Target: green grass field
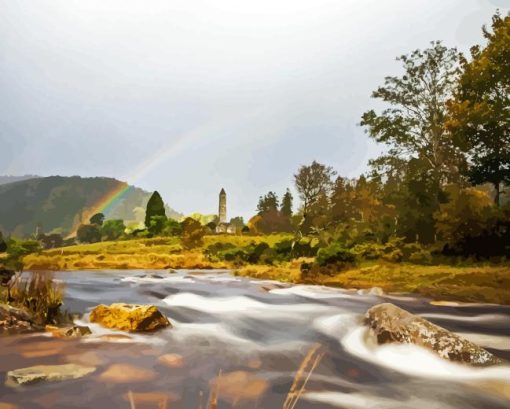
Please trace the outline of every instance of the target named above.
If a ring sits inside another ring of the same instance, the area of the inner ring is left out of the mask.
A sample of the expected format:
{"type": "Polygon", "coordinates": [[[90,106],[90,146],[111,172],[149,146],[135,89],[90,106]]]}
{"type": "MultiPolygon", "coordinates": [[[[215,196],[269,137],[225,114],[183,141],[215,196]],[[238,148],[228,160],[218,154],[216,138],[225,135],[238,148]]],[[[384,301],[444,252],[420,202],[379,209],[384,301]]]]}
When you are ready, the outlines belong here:
{"type": "Polygon", "coordinates": [[[24,258],[25,270],[151,269],[200,269],[223,268],[235,269],[237,275],[297,283],[317,284],[347,288],[364,288],[379,287],[388,292],[416,293],[437,299],[506,304],[510,304],[510,268],[509,264],[495,265],[475,263],[430,265],[425,266],[407,263],[395,263],[375,261],[361,263],[358,267],[339,272],[332,276],[321,275],[304,279],[300,272],[300,263],[313,259],[302,259],[278,265],[248,265],[238,268],[225,261],[212,262],[203,255],[203,250],[213,243],[230,243],[239,247],[254,243],[266,242],[271,246],[292,236],[277,234],[264,236],[246,236],[214,235],[205,237],[203,246],[192,250],[185,250],[181,247],[179,237],[168,237],[107,242],[78,245],[31,254],[24,258]]]}

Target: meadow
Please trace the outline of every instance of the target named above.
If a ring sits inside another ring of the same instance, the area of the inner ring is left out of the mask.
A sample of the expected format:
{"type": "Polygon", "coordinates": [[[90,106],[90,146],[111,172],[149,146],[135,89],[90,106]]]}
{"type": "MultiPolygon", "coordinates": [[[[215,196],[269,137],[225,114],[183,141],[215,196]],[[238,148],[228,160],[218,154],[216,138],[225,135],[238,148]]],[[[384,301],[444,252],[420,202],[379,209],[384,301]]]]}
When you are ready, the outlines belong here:
{"type": "Polygon", "coordinates": [[[190,250],[182,249],[179,237],[164,237],[84,244],[43,251],[25,256],[23,261],[26,270],[82,270],[105,269],[232,269],[236,275],[294,283],[318,284],[346,288],[367,289],[379,286],[384,292],[399,293],[414,293],[440,300],[510,304],[510,266],[505,263],[492,264],[470,261],[422,265],[405,262],[395,262],[380,260],[360,261],[357,265],[328,274],[318,274],[310,276],[302,276],[301,264],[313,262],[314,258],[300,258],[289,261],[275,263],[271,265],[246,263],[242,265],[230,261],[211,259],[204,251],[213,244],[229,244],[239,247],[262,243],[267,243],[272,249],[278,243],[293,237],[285,234],[256,236],[211,235],[204,237],[203,246],[190,250]]]}

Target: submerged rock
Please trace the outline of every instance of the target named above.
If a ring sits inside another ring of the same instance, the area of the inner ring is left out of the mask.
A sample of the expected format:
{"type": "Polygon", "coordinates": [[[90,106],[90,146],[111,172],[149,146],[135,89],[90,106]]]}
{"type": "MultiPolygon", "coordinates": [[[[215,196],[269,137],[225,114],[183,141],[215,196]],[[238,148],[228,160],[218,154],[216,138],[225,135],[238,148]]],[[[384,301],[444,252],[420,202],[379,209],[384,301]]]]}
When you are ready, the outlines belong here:
{"type": "Polygon", "coordinates": [[[80,378],[92,373],[97,369],[95,367],[78,365],[76,364],[64,364],[62,365],[41,365],[10,371],[7,374],[7,381],[8,385],[23,385],[43,381],[61,381],[80,378]]]}
{"type": "Polygon", "coordinates": [[[365,321],[376,337],[379,344],[394,343],[414,344],[429,349],[442,358],[452,361],[466,363],[477,366],[485,366],[502,363],[501,360],[479,346],[461,337],[418,316],[412,314],[390,303],[382,303],[371,308],[366,312],[365,321]]]}
{"type": "Polygon", "coordinates": [[[101,305],[94,308],[90,315],[90,321],[98,323],[108,328],[116,329],[133,332],[145,332],[157,330],[171,325],[168,319],[153,305],[144,305],[126,304],[119,303],[109,305],[111,306],[101,305]]]}
{"type": "Polygon", "coordinates": [[[90,328],[86,326],[78,326],[76,325],[68,327],[61,328],[54,326],[48,325],[45,327],[46,331],[51,332],[54,337],[61,338],[77,338],[92,334],[90,328]]]}

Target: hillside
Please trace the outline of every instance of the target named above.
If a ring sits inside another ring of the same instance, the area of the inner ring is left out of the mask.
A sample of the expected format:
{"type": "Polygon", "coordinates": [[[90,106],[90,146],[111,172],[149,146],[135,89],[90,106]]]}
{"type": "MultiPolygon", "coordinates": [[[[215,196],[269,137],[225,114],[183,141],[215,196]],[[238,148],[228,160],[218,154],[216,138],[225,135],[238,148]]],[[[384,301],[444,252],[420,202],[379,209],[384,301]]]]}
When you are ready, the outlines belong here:
{"type": "MultiPolygon", "coordinates": [[[[53,231],[57,231],[65,234],[69,232],[93,210],[95,206],[111,193],[126,185],[125,183],[112,178],[98,177],[91,178],[52,176],[18,181],[0,185],[0,230],[7,234],[11,234],[18,237],[25,237],[34,233],[39,226],[39,232],[49,233],[53,231]]],[[[105,212],[106,218],[118,218],[127,221],[142,221],[144,217],[144,210],[151,193],[136,187],[128,187],[122,195],[109,206],[105,212]]],[[[180,214],[167,207],[167,217],[181,218],[180,214]]]]}
{"type": "Polygon", "coordinates": [[[39,176],[34,175],[12,176],[14,175],[0,175],[0,185],[17,182],[20,181],[32,179],[39,178],[39,176]]]}

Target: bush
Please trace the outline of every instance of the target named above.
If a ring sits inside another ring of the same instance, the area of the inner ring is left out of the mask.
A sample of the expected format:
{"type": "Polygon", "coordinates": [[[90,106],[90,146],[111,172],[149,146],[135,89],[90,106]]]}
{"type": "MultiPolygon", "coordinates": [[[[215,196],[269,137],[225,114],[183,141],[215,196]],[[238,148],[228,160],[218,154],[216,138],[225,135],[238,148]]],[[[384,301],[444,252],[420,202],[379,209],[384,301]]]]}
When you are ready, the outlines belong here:
{"type": "Polygon", "coordinates": [[[304,240],[284,240],[275,244],[274,250],[281,259],[289,261],[289,260],[298,258],[303,257],[313,257],[317,255],[317,246],[312,246],[310,241],[304,240]]]}
{"type": "Polygon", "coordinates": [[[181,241],[184,248],[189,249],[200,247],[203,243],[203,239],[205,232],[203,227],[200,222],[197,221],[192,218],[188,217],[182,223],[182,237],[181,241]]]}
{"type": "Polygon", "coordinates": [[[101,241],[101,234],[100,227],[96,225],[88,224],[83,224],[78,227],[77,233],[77,238],[79,242],[84,243],[92,243],[101,241]]]}
{"type": "Polygon", "coordinates": [[[338,265],[346,266],[355,264],[356,260],[356,254],[352,250],[342,247],[339,243],[335,242],[328,246],[323,248],[318,251],[316,261],[319,266],[324,266],[333,264],[338,265]]]}
{"type": "Polygon", "coordinates": [[[204,254],[210,261],[214,261],[225,260],[224,253],[237,247],[234,244],[230,243],[217,242],[210,245],[204,250],[204,254]]]}
{"type": "Polygon", "coordinates": [[[124,224],[123,220],[117,219],[109,220],[104,222],[101,228],[102,237],[107,240],[116,240],[123,235],[126,228],[124,224]]]}

